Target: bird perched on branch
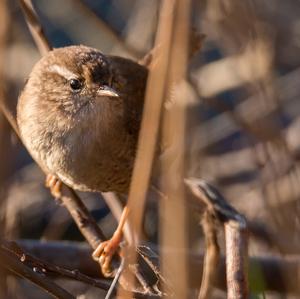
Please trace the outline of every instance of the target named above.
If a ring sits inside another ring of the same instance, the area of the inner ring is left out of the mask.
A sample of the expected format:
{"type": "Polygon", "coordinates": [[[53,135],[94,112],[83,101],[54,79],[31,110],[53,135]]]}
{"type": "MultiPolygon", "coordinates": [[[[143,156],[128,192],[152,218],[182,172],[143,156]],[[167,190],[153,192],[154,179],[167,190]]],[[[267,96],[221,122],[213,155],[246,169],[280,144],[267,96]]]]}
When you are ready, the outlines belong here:
{"type": "MultiPolygon", "coordinates": [[[[146,68],[130,60],[113,56],[107,56],[95,49],[83,46],[71,46],[53,50],[46,55],[34,66],[27,83],[19,98],[17,110],[17,120],[23,142],[33,157],[48,175],[47,183],[54,193],[59,193],[61,182],[77,190],[84,191],[97,191],[102,192],[111,191],[126,194],[129,187],[135,155],[143,107],[146,82],[148,73],[146,68]]],[[[121,239],[124,222],[127,212],[126,208],[121,222],[111,240],[100,244],[94,253],[94,257],[99,258],[103,271],[108,271],[111,258],[118,246],[121,239]]]]}

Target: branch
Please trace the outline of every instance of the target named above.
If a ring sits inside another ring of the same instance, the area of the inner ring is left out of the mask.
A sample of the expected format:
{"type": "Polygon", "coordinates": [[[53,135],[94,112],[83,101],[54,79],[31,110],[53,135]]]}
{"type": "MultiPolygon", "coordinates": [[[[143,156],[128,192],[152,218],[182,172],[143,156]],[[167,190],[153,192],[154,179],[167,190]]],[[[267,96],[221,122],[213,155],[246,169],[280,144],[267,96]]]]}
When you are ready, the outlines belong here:
{"type": "Polygon", "coordinates": [[[100,242],[104,241],[105,237],[103,233],[92,216],[91,215],[84,204],[80,198],[73,189],[64,185],[61,193],[62,195],[60,199],[71,215],[76,224],[83,235],[93,249],[96,249],[100,242]]]}
{"type": "Polygon", "coordinates": [[[58,265],[65,268],[72,269],[77,269],[81,272],[88,276],[93,277],[101,277],[100,269],[97,263],[95,263],[91,257],[92,252],[90,246],[83,242],[57,241],[44,241],[34,240],[23,239],[15,241],[24,251],[33,255],[37,258],[44,261],[58,265]],[[68,259],[65,259],[67,255],[68,259]]]}
{"type": "MultiPolygon", "coordinates": [[[[300,269],[300,255],[292,255],[294,256],[281,258],[281,257],[258,256],[249,258],[249,274],[250,288],[251,292],[256,292],[273,291],[283,293],[296,294],[300,293],[299,277],[300,269]]],[[[95,264],[91,258],[91,251],[88,245],[82,242],[73,242],[51,241],[44,242],[33,240],[18,240],[17,243],[23,250],[30,253],[38,258],[65,268],[72,269],[76,269],[89,277],[99,278],[99,267],[95,264]]],[[[198,288],[203,271],[203,260],[204,256],[202,253],[197,255],[190,253],[191,274],[191,284],[194,289],[198,288]]],[[[217,288],[226,291],[226,268],[225,256],[220,256],[219,264],[215,267],[216,275],[216,279],[213,284],[217,288]]],[[[151,257],[151,264],[158,264],[158,256],[147,253],[147,258],[151,257]]],[[[164,249],[167,254],[175,249],[164,249]]]]}
{"type": "Polygon", "coordinates": [[[247,227],[245,218],[232,207],[227,202],[217,189],[202,180],[189,178],[185,180],[187,185],[195,196],[206,204],[207,211],[212,216],[224,224],[225,228],[226,250],[226,266],[228,299],[239,298],[248,298],[248,256],[247,227]]]}

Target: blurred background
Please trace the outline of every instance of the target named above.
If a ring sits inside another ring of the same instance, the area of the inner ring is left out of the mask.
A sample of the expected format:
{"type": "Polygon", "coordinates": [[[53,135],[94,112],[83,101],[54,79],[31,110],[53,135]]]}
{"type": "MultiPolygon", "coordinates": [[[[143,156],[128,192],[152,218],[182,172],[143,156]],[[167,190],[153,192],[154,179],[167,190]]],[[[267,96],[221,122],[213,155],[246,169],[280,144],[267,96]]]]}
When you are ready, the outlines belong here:
{"type": "MultiPolygon", "coordinates": [[[[235,208],[244,214],[249,221],[252,237],[249,250],[250,255],[284,255],[298,254],[300,247],[299,201],[300,189],[300,140],[299,136],[300,126],[300,2],[296,0],[223,0],[205,1],[193,1],[191,28],[206,35],[202,48],[190,58],[188,77],[186,85],[189,95],[186,137],[186,175],[203,178],[215,184],[235,208]]],[[[75,44],[82,44],[94,47],[105,53],[123,56],[136,60],[142,58],[153,46],[159,12],[160,0],[65,0],[33,1],[46,35],[54,48],[75,44]]],[[[34,163],[10,127],[4,116],[0,113],[0,205],[1,234],[9,239],[84,240],[66,211],[52,199],[49,192],[44,186],[44,175],[34,163]]],[[[0,93],[14,106],[31,68],[40,56],[30,34],[17,0],[0,2],[1,78],[0,93]]],[[[117,225],[104,202],[95,194],[81,194],[107,236],[111,235],[117,225]]],[[[44,298],[39,291],[27,283],[9,279],[7,283],[7,298],[44,298]]],[[[145,214],[144,235],[150,242],[157,242],[157,204],[150,200],[145,214]]],[[[191,238],[194,251],[198,251],[202,243],[200,230],[196,229],[191,238]]],[[[275,293],[266,292],[264,298],[288,298],[275,293]]],[[[224,292],[216,293],[216,298],[224,298],[224,292]]]]}

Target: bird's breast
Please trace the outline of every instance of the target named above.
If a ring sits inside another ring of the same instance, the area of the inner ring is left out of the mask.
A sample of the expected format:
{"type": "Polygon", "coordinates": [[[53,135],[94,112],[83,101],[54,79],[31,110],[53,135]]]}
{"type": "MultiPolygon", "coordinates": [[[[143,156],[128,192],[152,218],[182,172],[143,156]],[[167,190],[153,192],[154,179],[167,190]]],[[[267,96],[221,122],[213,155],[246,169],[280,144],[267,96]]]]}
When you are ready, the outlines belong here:
{"type": "Polygon", "coordinates": [[[135,154],[135,143],[125,136],[124,137],[121,131],[118,140],[115,141],[107,136],[102,136],[94,130],[86,130],[83,132],[70,132],[61,143],[60,148],[61,155],[60,162],[57,162],[57,155],[53,154],[52,162],[57,164],[57,174],[62,181],[76,189],[83,191],[115,191],[123,193],[127,191],[130,181],[135,154]]]}

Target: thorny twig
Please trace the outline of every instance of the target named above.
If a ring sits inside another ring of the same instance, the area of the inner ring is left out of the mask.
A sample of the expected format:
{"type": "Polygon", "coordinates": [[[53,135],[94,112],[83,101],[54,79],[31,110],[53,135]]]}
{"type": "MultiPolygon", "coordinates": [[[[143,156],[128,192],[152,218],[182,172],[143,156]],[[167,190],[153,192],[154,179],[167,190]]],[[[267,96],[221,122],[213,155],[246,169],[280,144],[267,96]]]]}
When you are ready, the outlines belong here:
{"type": "Polygon", "coordinates": [[[248,298],[248,259],[247,226],[245,218],[232,207],[227,202],[224,197],[220,194],[218,190],[204,181],[198,179],[190,178],[185,180],[187,185],[195,196],[203,202],[204,202],[208,213],[219,221],[224,224],[225,229],[226,249],[226,266],[228,299],[239,298],[248,298]]]}
{"type": "Polygon", "coordinates": [[[39,287],[43,289],[54,297],[64,299],[75,299],[75,297],[64,289],[44,276],[43,274],[39,273],[28,267],[19,259],[11,254],[10,250],[0,245],[0,255],[1,265],[7,269],[15,274],[28,280],[35,284],[39,287]]]}
{"type": "Polygon", "coordinates": [[[10,242],[5,240],[1,240],[1,246],[0,244],[1,249],[5,249],[22,262],[22,263],[30,268],[35,269],[35,272],[38,272],[45,276],[59,276],[80,281],[85,283],[105,290],[109,289],[109,282],[97,279],[92,278],[84,274],[77,270],[70,270],[39,259],[25,252],[14,242],[10,242]]]}

